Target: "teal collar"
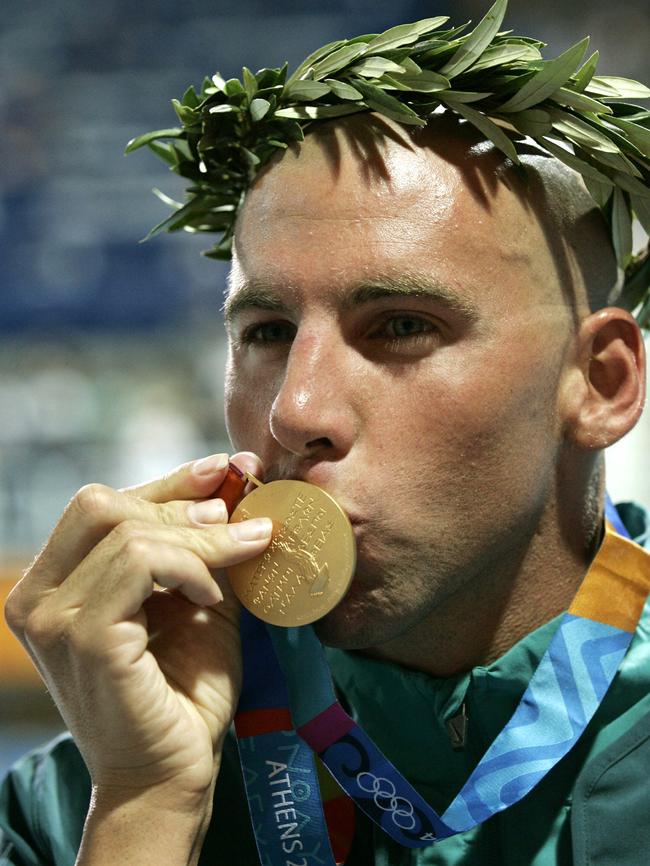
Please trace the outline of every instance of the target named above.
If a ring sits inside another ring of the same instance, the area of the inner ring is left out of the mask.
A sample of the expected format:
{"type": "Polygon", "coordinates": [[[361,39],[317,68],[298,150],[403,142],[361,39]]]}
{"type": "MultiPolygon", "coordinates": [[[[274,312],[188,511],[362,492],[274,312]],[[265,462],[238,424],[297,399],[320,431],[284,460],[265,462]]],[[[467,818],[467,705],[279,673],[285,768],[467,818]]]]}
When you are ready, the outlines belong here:
{"type": "MultiPolygon", "coordinates": [[[[348,703],[355,718],[382,750],[436,809],[444,809],[455,795],[488,746],[507,722],[526,689],[561,620],[560,615],[527,635],[502,656],[489,665],[476,667],[471,672],[448,678],[436,678],[389,663],[366,658],[357,653],[327,649],[327,656],[335,683],[348,703]],[[449,725],[461,715],[464,704],[468,718],[465,747],[461,750],[453,749],[449,725]]],[[[618,513],[634,541],[650,549],[650,512],[635,503],[617,504],[618,513]]],[[[650,599],[632,645],[632,651],[623,662],[620,673],[634,683],[638,657],[647,658],[650,634],[650,599]]],[[[613,700],[618,691],[614,685],[613,700]]]]}
{"type": "Polygon", "coordinates": [[[561,619],[557,617],[529,634],[493,663],[451,678],[437,678],[390,663],[367,658],[357,653],[328,649],[327,655],[334,681],[351,707],[354,717],[379,747],[435,809],[443,809],[458,791],[488,746],[507,722],[521,698],[561,619]],[[462,727],[463,705],[468,718],[464,748],[454,749],[450,725],[458,731],[462,727]]]}

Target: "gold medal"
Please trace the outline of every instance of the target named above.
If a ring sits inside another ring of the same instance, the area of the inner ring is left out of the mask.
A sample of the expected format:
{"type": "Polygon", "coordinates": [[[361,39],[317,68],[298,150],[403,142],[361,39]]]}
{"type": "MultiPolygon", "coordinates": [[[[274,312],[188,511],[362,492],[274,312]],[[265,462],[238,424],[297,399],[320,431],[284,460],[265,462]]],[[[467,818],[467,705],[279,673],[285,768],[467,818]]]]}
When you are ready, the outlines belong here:
{"type": "Polygon", "coordinates": [[[258,486],[242,500],[231,516],[230,523],[263,516],[272,518],[274,527],[271,544],[261,555],[228,568],[227,572],[234,592],[245,607],[260,619],[272,624],[290,627],[308,624],[321,618],[336,606],[346,593],[352,580],[356,562],[355,539],[349,519],[343,510],[331,496],[320,488],[302,481],[283,480],[263,484],[249,476],[258,486]]]}

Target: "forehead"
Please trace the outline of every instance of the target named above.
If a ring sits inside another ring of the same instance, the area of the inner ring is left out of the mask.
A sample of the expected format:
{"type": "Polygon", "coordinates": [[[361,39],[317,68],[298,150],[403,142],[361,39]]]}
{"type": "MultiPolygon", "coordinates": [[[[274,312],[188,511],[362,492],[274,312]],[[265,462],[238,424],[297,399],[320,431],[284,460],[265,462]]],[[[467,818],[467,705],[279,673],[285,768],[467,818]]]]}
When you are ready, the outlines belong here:
{"type": "Polygon", "coordinates": [[[433,148],[429,139],[415,140],[397,124],[377,130],[372,119],[351,124],[331,124],[320,133],[309,135],[301,147],[287,153],[260,175],[248,194],[236,227],[231,285],[233,292],[251,282],[287,290],[321,293],[331,287],[337,288],[409,274],[427,275],[434,283],[501,294],[518,283],[529,286],[532,278],[541,279],[548,269],[546,243],[534,214],[501,178],[501,158],[467,138],[441,138],[433,148]]]}

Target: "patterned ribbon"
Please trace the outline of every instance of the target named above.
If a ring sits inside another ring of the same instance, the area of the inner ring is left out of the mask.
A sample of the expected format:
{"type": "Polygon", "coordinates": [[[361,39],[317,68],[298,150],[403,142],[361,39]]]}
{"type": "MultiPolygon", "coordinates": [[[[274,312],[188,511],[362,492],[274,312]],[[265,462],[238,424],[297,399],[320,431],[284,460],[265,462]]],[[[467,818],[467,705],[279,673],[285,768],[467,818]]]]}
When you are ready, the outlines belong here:
{"type": "Polygon", "coordinates": [[[324,817],[314,758],[311,748],[295,733],[289,709],[289,701],[283,674],[277,662],[271,641],[263,623],[243,609],[241,625],[243,660],[243,685],[235,721],[238,746],[253,829],[262,866],[289,865],[302,866],[308,856],[314,863],[335,864],[324,817]]]}
{"type": "Polygon", "coordinates": [[[470,829],[525,797],[575,744],[601,703],[632,640],[650,588],[649,555],[630,540],[609,498],[606,504],[607,525],[603,543],[568,612],[563,617],[516,710],[446,811],[438,816],[337,702],[322,646],[310,626],[287,629],[265,625],[247,612],[243,612],[244,689],[235,721],[250,808],[262,866],[307,866],[308,860],[331,866],[346,856],[329,848],[312,755],[316,753],[350,799],[397,842],[414,849],[470,829]]]}

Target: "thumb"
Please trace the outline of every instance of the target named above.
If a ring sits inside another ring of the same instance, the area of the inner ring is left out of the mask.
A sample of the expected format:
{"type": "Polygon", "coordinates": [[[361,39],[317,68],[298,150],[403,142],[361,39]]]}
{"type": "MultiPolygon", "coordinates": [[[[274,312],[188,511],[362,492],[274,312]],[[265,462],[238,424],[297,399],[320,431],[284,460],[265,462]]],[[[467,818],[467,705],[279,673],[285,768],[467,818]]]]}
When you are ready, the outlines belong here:
{"type": "MultiPolygon", "coordinates": [[[[143,484],[121,489],[124,492],[154,503],[161,503],[176,500],[194,500],[212,497],[223,482],[226,476],[229,461],[227,453],[220,453],[185,463],[176,468],[162,477],[143,484]]],[[[262,475],[262,465],[260,459],[252,452],[239,452],[230,459],[243,473],[250,472],[256,475],[262,475]]]]}

